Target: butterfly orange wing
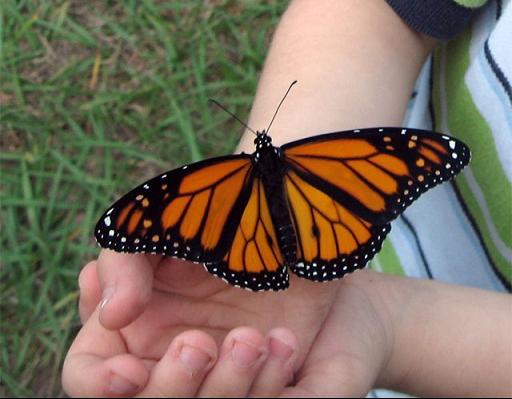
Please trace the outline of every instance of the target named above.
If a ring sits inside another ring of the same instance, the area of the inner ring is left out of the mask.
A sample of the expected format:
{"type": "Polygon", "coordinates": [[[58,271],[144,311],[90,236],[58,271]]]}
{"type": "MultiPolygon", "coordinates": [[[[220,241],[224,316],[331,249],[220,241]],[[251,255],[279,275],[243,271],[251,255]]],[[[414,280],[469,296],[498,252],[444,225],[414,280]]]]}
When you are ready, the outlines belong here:
{"type": "Polygon", "coordinates": [[[254,178],[250,197],[244,210],[238,226],[232,243],[223,259],[218,261],[208,262],[204,265],[208,271],[224,279],[233,285],[255,291],[264,290],[279,290],[288,288],[288,272],[283,260],[283,256],[278,244],[276,232],[271,216],[264,186],[260,178],[254,178]]]}
{"type": "Polygon", "coordinates": [[[383,241],[390,229],[390,224],[378,225],[373,224],[359,217],[324,192],[316,188],[292,171],[285,176],[285,184],[292,220],[295,227],[297,239],[297,262],[291,266],[291,270],[300,276],[316,281],[322,281],[335,279],[364,266],[380,249],[383,241]]]}
{"type": "Polygon", "coordinates": [[[284,145],[282,151],[286,164],[285,187],[298,241],[297,263],[290,268],[299,275],[313,280],[322,281],[338,278],[346,273],[365,266],[379,249],[390,228],[389,222],[398,215],[423,192],[458,173],[469,162],[470,150],[461,142],[449,136],[415,129],[391,128],[380,128],[334,133],[318,136],[284,145]]]}

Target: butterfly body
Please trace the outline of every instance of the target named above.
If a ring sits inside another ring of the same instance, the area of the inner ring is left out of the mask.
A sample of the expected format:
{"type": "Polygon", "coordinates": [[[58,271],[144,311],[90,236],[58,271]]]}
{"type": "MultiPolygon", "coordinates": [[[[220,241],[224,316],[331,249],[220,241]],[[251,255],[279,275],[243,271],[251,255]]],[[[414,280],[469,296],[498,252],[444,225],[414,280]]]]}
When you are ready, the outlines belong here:
{"type": "Polygon", "coordinates": [[[283,162],[282,155],[279,148],[272,145],[271,137],[264,131],[262,132],[257,132],[257,136],[254,142],[256,150],[253,156],[253,163],[255,170],[266,189],[265,192],[272,221],[275,226],[279,226],[276,231],[279,246],[287,264],[292,264],[296,259],[296,250],[297,242],[292,222],[286,200],[285,188],[283,184],[285,175],[287,170],[287,164],[283,162]]]}
{"type": "Polygon", "coordinates": [[[286,289],[289,283],[289,270],[299,276],[314,281],[329,281],[361,268],[379,251],[394,219],[422,193],[460,172],[470,159],[469,149],[460,141],[446,135],[416,129],[394,128],[373,128],[324,134],[274,147],[266,131],[257,134],[254,153],[225,156],[197,162],[162,174],[135,188],[110,207],[99,220],[94,233],[100,246],[122,252],[140,252],[155,253],[202,263],[208,271],[233,285],[257,291],[286,289]]]}

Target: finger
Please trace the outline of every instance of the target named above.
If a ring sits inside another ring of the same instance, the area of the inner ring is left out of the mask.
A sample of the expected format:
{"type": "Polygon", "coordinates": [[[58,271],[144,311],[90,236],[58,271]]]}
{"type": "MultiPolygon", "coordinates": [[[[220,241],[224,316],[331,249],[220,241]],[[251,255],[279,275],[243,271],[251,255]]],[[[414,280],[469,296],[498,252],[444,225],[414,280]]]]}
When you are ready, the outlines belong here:
{"type": "Polygon", "coordinates": [[[139,396],[146,397],[187,397],[194,396],[208,371],[212,368],[217,358],[217,346],[213,338],[203,332],[194,330],[185,332],[177,336],[172,342],[167,351],[158,363],[153,368],[147,385],[139,396]]]}
{"type": "Polygon", "coordinates": [[[130,354],[122,354],[106,359],[91,354],[79,353],[74,353],[67,356],[64,365],[62,377],[62,382],[64,390],[70,397],[102,397],[109,396],[124,397],[133,396],[144,387],[149,377],[149,373],[143,361],[130,354]]]}
{"type": "Polygon", "coordinates": [[[96,311],[89,318],[77,335],[69,350],[64,363],[62,381],[66,391],[72,396],[129,396],[139,391],[145,384],[149,375],[146,365],[147,362],[127,353],[126,343],[119,331],[107,330],[101,326],[98,315],[100,310],[96,307],[96,311]]]}
{"type": "Polygon", "coordinates": [[[101,291],[96,270],[97,262],[95,261],[91,261],[83,267],[79,275],[78,281],[80,290],[79,309],[80,318],[83,325],[94,311],[101,299],[101,291]]]}
{"type": "Polygon", "coordinates": [[[267,350],[264,337],[255,329],[247,327],[241,327],[233,330],[227,335],[222,345],[219,358],[215,366],[207,376],[198,393],[198,397],[245,397],[251,388],[252,383],[267,355],[267,350]]]}
{"type": "Polygon", "coordinates": [[[153,270],[160,258],[141,254],[129,254],[119,253],[109,250],[102,250],[98,259],[97,270],[102,292],[100,319],[102,325],[109,329],[118,329],[126,326],[136,319],[143,311],[151,298],[153,279],[153,270]]]}
{"type": "Polygon", "coordinates": [[[250,396],[255,397],[275,397],[282,392],[286,385],[292,380],[294,363],[298,352],[298,344],[295,335],[287,329],[281,328],[277,328],[270,331],[267,336],[268,356],[266,360],[253,383],[252,387],[250,390],[250,396]]]}

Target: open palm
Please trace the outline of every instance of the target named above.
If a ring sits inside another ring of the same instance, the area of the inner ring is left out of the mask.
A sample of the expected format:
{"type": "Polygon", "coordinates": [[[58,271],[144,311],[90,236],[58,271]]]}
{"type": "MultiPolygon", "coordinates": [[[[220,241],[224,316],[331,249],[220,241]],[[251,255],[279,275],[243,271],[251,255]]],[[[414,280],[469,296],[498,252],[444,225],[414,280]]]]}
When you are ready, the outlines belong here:
{"type": "Polygon", "coordinates": [[[81,275],[81,317],[85,324],[70,350],[64,368],[63,384],[71,395],[102,395],[109,376],[108,368],[125,368],[124,376],[132,381],[143,394],[179,394],[209,396],[215,394],[234,394],[232,380],[224,381],[223,373],[214,369],[206,379],[191,391],[166,390],[165,385],[176,383],[165,378],[158,370],[175,338],[190,330],[199,330],[213,338],[220,350],[221,358],[229,333],[241,326],[251,327],[249,334],[267,334],[281,327],[297,336],[298,344],[290,369],[262,366],[253,374],[246,377],[250,379],[246,394],[257,395],[276,394],[296,396],[363,395],[370,389],[377,378],[386,356],[389,334],[381,309],[371,298],[372,272],[365,271],[327,284],[314,283],[292,276],[289,290],[278,292],[254,293],[232,287],[208,274],[202,267],[185,262],[145,255],[127,255],[103,251],[98,261],[89,264],[81,275]],[[279,373],[289,373],[292,368],[295,378],[291,383],[285,374],[279,383],[271,380],[279,373]],[[97,306],[102,291],[108,295],[101,310],[97,306]],[[98,378],[83,381],[91,372],[96,374],[98,378]],[[273,377],[261,378],[268,374],[273,377]]]}

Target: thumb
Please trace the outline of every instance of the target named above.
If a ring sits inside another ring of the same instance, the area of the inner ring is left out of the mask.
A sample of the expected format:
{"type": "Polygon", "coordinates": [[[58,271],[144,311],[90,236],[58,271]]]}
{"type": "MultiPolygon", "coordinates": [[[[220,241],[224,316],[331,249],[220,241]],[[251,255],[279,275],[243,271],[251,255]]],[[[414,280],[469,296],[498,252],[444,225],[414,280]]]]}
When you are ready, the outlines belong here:
{"type": "Polygon", "coordinates": [[[101,299],[101,290],[98,279],[97,270],[97,261],[91,261],[84,266],[80,272],[78,280],[80,292],[79,301],[79,312],[82,325],[86,322],[92,314],[98,305],[101,299]]]}
{"type": "Polygon", "coordinates": [[[119,253],[109,250],[102,250],[97,262],[97,271],[102,294],[100,305],[100,322],[106,329],[119,329],[129,324],[137,318],[144,310],[151,298],[154,270],[161,257],[141,254],[127,254],[119,253]]]}

